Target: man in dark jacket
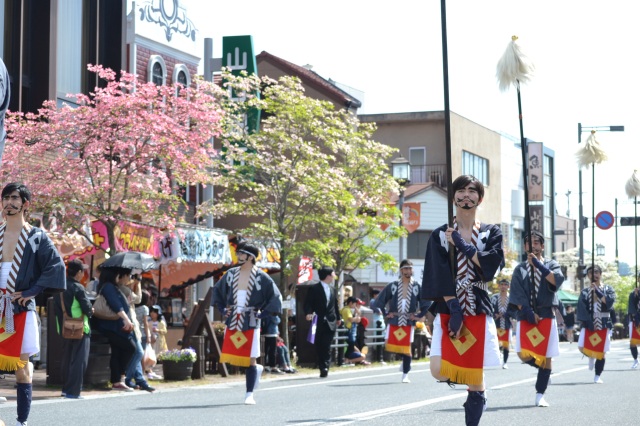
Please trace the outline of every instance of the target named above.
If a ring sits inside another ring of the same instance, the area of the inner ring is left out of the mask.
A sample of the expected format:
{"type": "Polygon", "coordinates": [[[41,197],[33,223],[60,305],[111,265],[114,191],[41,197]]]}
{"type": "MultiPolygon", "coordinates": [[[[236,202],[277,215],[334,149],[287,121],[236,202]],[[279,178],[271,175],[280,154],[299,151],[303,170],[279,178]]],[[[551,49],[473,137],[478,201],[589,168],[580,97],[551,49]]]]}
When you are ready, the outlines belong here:
{"type": "Polygon", "coordinates": [[[92,315],[93,311],[92,305],[88,298],[84,288],[80,281],[88,267],[78,259],[72,259],[67,266],[67,289],[53,298],[59,333],[61,329],[63,315],[60,294],[62,297],[67,315],[76,318],[84,315],[84,333],[82,339],[63,339],[63,356],[61,366],[61,370],[64,383],[62,389],[62,396],[66,398],[78,399],[82,388],[84,374],[87,367],[90,347],[90,334],[89,319],[92,315]]]}
{"type": "Polygon", "coordinates": [[[304,310],[307,320],[311,321],[316,314],[317,318],[317,325],[315,339],[315,345],[317,360],[321,378],[327,377],[330,364],[330,346],[335,334],[336,328],[340,323],[339,310],[336,294],[336,290],[333,285],[336,275],[333,269],[327,266],[324,266],[318,270],[320,282],[312,286],[308,292],[304,304],[304,310]]]}

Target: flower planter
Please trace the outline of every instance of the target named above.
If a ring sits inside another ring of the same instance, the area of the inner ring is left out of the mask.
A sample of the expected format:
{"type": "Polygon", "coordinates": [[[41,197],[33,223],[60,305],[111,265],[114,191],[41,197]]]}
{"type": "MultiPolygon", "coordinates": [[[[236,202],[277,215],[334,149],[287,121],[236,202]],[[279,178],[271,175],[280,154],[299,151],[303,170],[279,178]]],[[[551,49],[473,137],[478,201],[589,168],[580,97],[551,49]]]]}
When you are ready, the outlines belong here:
{"type": "Polygon", "coordinates": [[[164,380],[186,380],[190,379],[192,375],[193,367],[194,362],[190,360],[180,361],[173,361],[166,360],[162,361],[164,380]]]}

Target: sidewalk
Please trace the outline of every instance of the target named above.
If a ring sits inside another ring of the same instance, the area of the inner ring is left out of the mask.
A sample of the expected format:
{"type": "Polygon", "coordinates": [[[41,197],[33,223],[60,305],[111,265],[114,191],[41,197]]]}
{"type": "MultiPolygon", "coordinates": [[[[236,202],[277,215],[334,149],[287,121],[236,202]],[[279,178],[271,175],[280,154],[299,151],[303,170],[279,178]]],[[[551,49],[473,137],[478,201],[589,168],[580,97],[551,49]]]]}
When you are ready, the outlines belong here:
{"type": "MultiPolygon", "coordinates": [[[[235,375],[230,375],[224,378],[216,374],[211,374],[202,379],[181,381],[161,381],[155,380],[149,381],[149,384],[157,389],[162,389],[186,386],[204,385],[244,380],[244,375],[239,374],[235,375]]],[[[34,370],[32,384],[32,398],[34,401],[39,400],[43,400],[61,397],[61,386],[47,386],[47,380],[46,367],[34,370]]],[[[5,374],[4,379],[0,379],[0,396],[6,397],[9,402],[16,402],[15,377],[13,374],[5,374]]],[[[124,391],[116,390],[111,390],[106,387],[102,388],[94,387],[82,390],[82,396],[97,395],[104,395],[124,391]]],[[[162,366],[159,365],[153,368],[157,374],[162,375],[162,366]]],[[[146,392],[137,389],[135,392],[146,392]]]]}

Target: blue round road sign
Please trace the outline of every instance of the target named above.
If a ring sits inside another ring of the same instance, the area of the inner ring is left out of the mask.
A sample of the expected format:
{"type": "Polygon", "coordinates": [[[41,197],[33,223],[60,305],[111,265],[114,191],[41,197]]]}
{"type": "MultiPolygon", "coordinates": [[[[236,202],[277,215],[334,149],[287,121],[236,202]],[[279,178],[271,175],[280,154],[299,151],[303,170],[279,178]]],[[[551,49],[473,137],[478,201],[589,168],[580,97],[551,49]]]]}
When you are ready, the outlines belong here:
{"type": "Polygon", "coordinates": [[[614,218],[613,214],[607,211],[601,211],[596,215],[595,219],[595,223],[598,228],[605,230],[610,229],[614,224],[614,218]]]}

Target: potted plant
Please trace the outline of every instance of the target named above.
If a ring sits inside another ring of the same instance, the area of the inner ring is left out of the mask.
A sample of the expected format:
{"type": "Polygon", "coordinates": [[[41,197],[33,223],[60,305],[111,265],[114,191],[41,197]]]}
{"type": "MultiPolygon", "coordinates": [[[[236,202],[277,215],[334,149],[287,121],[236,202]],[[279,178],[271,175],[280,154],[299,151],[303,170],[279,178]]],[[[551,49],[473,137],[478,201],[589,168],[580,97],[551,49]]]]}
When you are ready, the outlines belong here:
{"type": "Polygon", "coordinates": [[[186,380],[192,377],[193,365],[197,358],[196,351],[192,348],[186,348],[184,349],[175,349],[164,351],[157,355],[157,359],[162,362],[164,376],[165,380],[186,380]]]}

